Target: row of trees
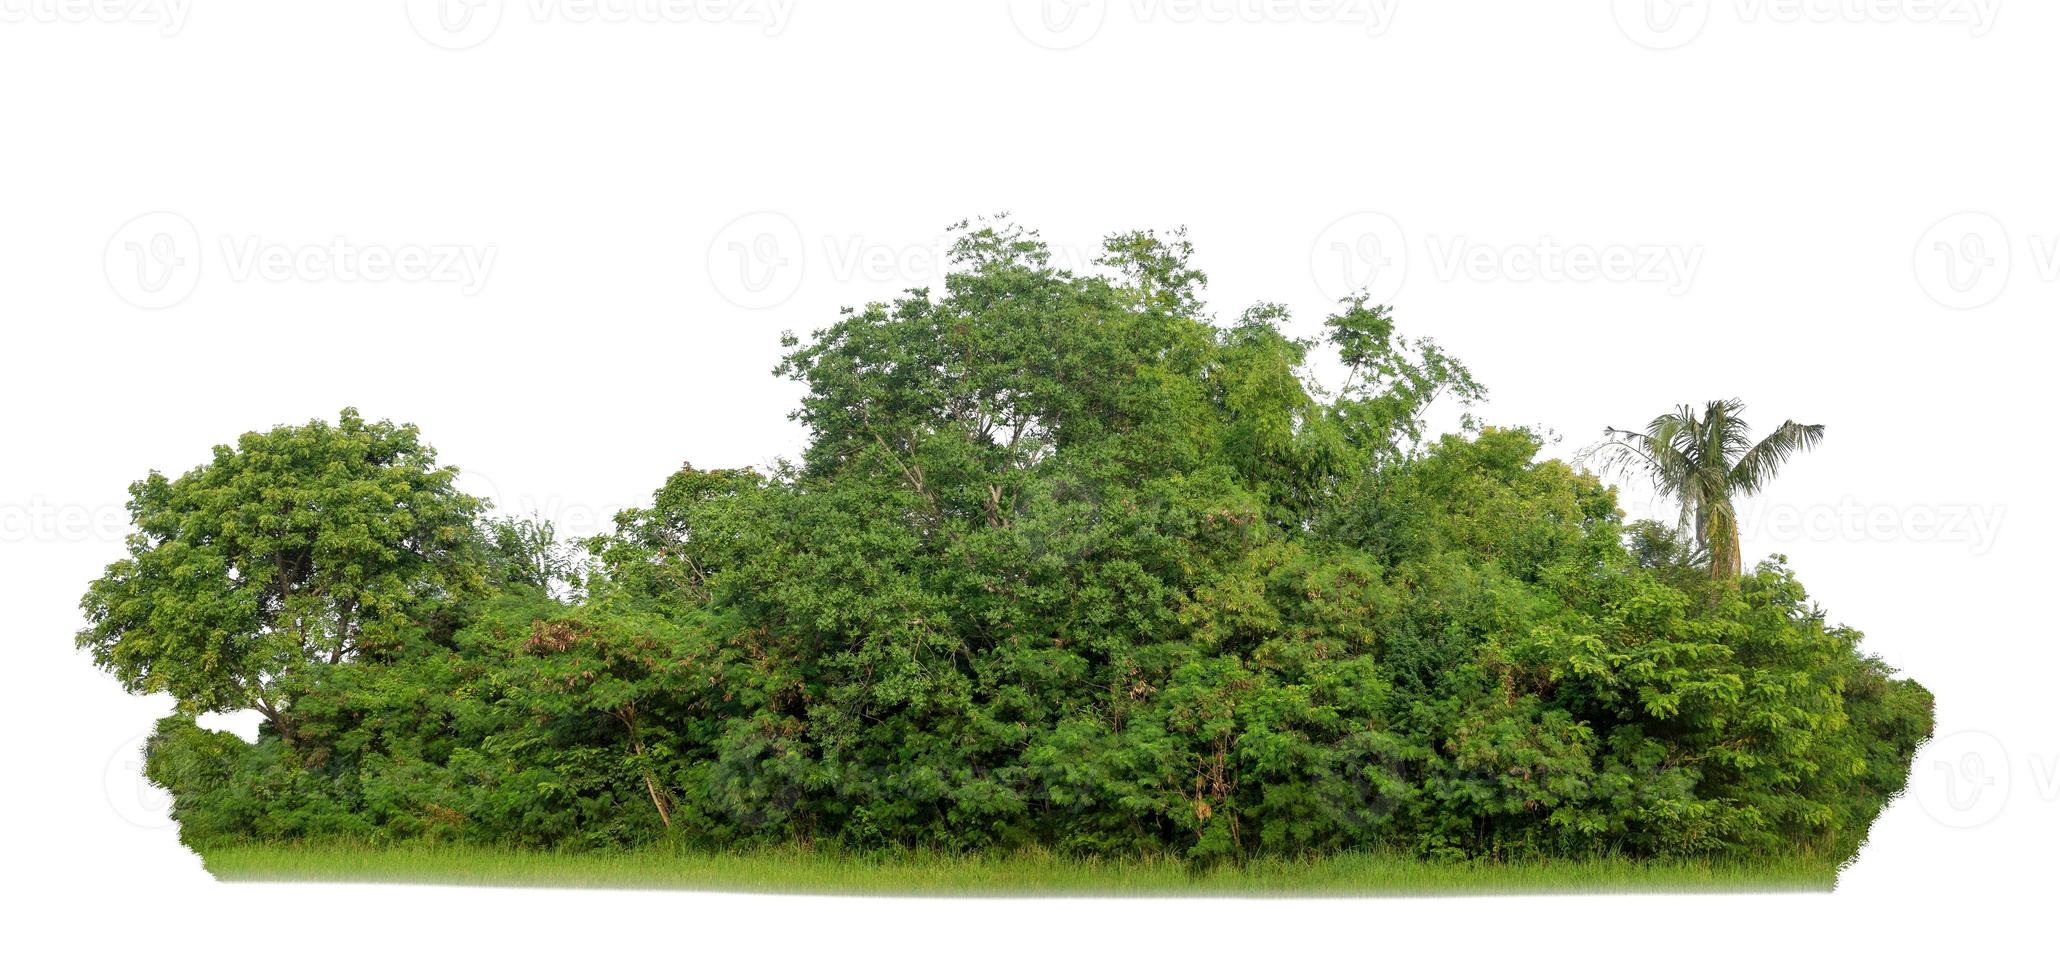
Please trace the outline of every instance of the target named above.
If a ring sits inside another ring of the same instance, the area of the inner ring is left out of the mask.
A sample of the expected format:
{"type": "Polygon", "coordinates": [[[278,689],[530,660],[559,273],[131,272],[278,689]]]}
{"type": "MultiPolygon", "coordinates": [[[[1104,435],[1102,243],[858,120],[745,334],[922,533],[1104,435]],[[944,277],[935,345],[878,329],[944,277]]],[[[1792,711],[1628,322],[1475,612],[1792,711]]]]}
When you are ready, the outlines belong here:
{"type": "Polygon", "coordinates": [[[1387,309],[1350,301],[1310,340],[1292,338],[1283,308],[1262,305],[1221,326],[1204,313],[1186,243],[1145,233],[1110,238],[1105,275],[1069,275],[1020,229],[984,227],[963,234],[946,287],[864,307],[791,347],[778,372],[805,383],[806,452],[774,471],[680,469],[652,498],[569,555],[539,523],[489,518],[412,428],[356,416],[250,434],[180,478],[152,475],[132,487],[130,549],[87,593],[81,645],[130,689],[177,699],[149,746],[148,774],[169,789],[189,840],[326,836],[612,847],[674,836],[713,847],[774,840],[967,850],[1035,845],[1082,853],[1169,853],[1211,858],[1379,847],[1450,857],[1538,854],[1850,853],[1905,774],[1932,717],[1928,693],[1860,652],[1857,632],[1830,624],[1778,562],[1741,574],[1730,504],[1823,430],[1789,424],[1758,445],[1745,441],[1735,402],[1610,438],[1616,462],[1641,461],[1684,502],[1685,529],[1624,525],[1609,486],[1549,458],[1528,431],[1484,428],[1428,439],[1424,412],[1440,398],[1473,405],[1483,389],[1437,345],[1401,335],[1387,309]],[[199,713],[246,708],[266,716],[256,745],[199,726],[199,713]],[[1306,363],[1320,350],[1343,361],[1346,381],[1327,392],[1306,363]]]}

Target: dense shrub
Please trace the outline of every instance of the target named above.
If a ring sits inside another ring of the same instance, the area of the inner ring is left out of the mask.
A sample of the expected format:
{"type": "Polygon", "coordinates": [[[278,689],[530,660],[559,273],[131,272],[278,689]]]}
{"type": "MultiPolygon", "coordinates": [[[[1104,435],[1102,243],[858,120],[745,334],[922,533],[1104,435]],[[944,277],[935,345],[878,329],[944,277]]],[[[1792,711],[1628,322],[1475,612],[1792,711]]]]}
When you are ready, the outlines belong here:
{"type": "Polygon", "coordinates": [[[88,599],[87,647],[139,691],[168,676],[196,693],[152,738],[149,765],[190,837],[441,839],[543,846],[624,846],[669,835],[712,845],[801,840],[857,847],[1012,848],[1226,857],[1399,847],[1435,857],[1852,853],[1932,723],[1928,693],[1860,652],[1858,633],[1829,624],[1778,559],[1734,580],[1713,580],[1671,528],[1624,525],[1611,488],[1541,452],[1529,431],[1475,427],[1423,443],[1424,411],[1438,397],[1470,405],[1482,394],[1464,368],[1434,345],[1400,337],[1387,310],[1351,301],[1314,342],[1290,339],[1281,309],[1261,306],[1222,328],[1201,314],[1184,244],[1139,234],[1110,239],[1107,276],[1057,272],[1030,236],[992,228],[965,235],[946,289],[865,307],[792,347],[779,372],[805,383],[806,453],[772,473],[684,468],[610,534],[589,541],[575,581],[534,524],[481,524],[468,544],[381,552],[377,628],[360,629],[320,585],[353,581],[294,535],[315,534],[303,482],[355,497],[342,513],[395,505],[381,487],[411,487],[410,513],[475,514],[424,457],[404,479],[389,452],[364,482],[276,464],[251,492],[305,517],[287,522],[209,495],[216,530],[249,516],[222,560],[181,573],[206,577],[289,553],[308,567],[263,591],[258,571],[211,582],[238,602],[237,635],[161,627],[186,620],[136,575],[209,548],[213,533],[152,513],[273,442],[311,439],[308,429],[279,429],[179,479],[138,484],[144,532],[88,599]],[[263,696],[269,720],[257,746],[199,728],[190,716],[263,696]],[[269,651],[263,676],[210,676],[211,642],[269,651]],[[1347,379],[1334,393],[1315,385],[1305,358],[1332,351],[1347,379]],[[293,602],[295,623],[261,619],[293,602]]]}

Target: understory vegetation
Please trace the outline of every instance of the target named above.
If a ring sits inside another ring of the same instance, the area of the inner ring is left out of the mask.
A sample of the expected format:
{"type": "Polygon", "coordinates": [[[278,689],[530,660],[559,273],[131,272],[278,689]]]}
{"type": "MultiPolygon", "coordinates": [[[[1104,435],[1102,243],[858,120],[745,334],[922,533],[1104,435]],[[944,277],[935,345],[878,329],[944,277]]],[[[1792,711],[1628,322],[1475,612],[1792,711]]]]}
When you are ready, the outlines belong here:
{"type": "Polygon", "coordinates": [[[250,433],[181,477],[153,473],[132,487],[129,552],[87,591],[81,646],[130,689],[177,699],[148,744],[147,775],[170,792],[186,840],[252,870],[372,843],[403,855],[595,852],[747,855],[778,847],[967,861],[1023,852],[1073,860],[1265,867],[1339,854],[1380,861],[1835,867],[1853,854],[1932,727],[1930,694],[1862,651],[1860,633],[1829,621],[1780,559],[1742,570],[1727,494],[1754,490],[1824,430],[1787,425],[1753,458],[1733,401],[1616,439],[1684,499],[1683,525],[1626,524],[1611,488],[1586,470],[1546,457],[1534,432],[1464,423],[1451,435],[1425,431],[1433,402],[1464,410],[1485,396],[1463,365],[1433,342],[1404,336],[1388,309],[1350,299],[1306,340],[1269,304],[1218,324],[1196,300],[1203,280],[1179,236],[1113,236],[1102,275],[1061,272],[1032,234],[1005,227],[965,230],[946,286],[858,309],[790,347],[776,373],[802,383],[806,451],[770,471],[682,468],[605,534],[564,547],[544,522],[493,516],[411,427],[358,416],[250,433]],[[199,714],[245,708],[265,716],[257,743],[201,727],[199,714]],[[1334,359],[1341,383],[1319,385],[1314,359],[1334,359]]]}

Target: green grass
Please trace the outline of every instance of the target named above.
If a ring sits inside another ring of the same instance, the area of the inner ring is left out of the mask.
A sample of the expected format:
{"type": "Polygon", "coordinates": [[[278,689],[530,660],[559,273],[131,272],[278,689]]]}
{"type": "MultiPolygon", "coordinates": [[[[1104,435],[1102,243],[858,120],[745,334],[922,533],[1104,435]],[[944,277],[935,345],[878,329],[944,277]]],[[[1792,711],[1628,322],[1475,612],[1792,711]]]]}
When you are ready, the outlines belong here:
{"type": "Polygon", "coordinates": [[[199,849],[208,870],[224,882],[341,882],[692,890],[726,892],[910,896],[1400,896],[1491,894],[1828,891],[1835,885],[1836,868],[1810,862],[1642,862],[1618,859],[1446,864],[1382,854],[1352,854],[1305,860],[1265,860],[1198,870],[1172,859],[1076,859],[1041,853],[965,857],[915,853],[888,857],[836,855],[791,848],[732,853],[656,849],[622,852],[554,852],[448,846],[329,843],[286,845],[218,845],[199,849]]]}

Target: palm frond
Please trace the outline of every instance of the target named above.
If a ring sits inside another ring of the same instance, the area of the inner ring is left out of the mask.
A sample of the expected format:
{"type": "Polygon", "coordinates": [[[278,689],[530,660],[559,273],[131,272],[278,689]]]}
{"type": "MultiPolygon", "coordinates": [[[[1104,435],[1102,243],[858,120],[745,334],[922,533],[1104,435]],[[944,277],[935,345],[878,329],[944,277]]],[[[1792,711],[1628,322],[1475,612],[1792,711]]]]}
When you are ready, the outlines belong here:
{"type": "Polygon", "coordinates": [[[1750,495],[1764,488],[1787,460],[1798,453],[1811,450],[1822,441],[1826,429],[1822,424],[1806,425],[1789,420],[1741,455],[1729,471],[1728,481],[1735,492],[1750,495]]]}

